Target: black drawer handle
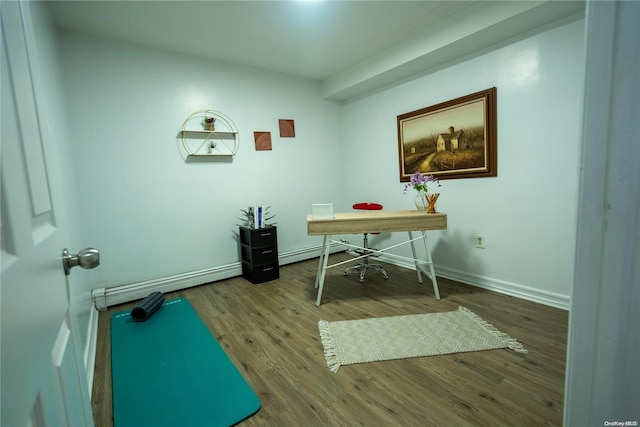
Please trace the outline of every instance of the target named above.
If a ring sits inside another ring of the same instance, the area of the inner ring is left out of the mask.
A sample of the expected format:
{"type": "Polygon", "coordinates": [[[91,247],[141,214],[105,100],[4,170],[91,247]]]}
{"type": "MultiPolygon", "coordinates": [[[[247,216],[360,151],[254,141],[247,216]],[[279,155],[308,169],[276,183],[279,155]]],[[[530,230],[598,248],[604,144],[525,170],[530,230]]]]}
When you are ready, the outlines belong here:
{"type": "Polygon", "coordinates": [[[263,271],[264,272],[269,271],[274,269],[274,267],[266,267],[268,268],[264,268],[263,271]]]}
{"type": "Polygon", "coordinates": [[[268,254],[273,252],[273,250],[264,250],[266,251],[262,251],[261,254],[268,254]]]}
{"type": "Polygon", "coordinates": [[[260,236],[263,237],[271,236],[272,233],[270,232],[266,233],[261,233],[260,236]]]}

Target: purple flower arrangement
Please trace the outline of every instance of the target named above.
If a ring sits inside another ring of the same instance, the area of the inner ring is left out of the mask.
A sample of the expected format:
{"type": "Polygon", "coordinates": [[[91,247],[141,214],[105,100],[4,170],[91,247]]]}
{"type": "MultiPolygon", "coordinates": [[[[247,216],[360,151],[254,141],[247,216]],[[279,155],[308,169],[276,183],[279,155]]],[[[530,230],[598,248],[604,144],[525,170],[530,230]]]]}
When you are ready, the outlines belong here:
{"type": "Polygon", "coordinates": [[[437,178],[432,175],[424,175],[419,172],[415,172],[410,178],[409,182],[405,184],[404,189],[405,195],[408,189],[412,188],[418,191],[428,192],[428,184],[433,183],[436,187],[440,187],[441,185],[438,178],[437,178]]]}

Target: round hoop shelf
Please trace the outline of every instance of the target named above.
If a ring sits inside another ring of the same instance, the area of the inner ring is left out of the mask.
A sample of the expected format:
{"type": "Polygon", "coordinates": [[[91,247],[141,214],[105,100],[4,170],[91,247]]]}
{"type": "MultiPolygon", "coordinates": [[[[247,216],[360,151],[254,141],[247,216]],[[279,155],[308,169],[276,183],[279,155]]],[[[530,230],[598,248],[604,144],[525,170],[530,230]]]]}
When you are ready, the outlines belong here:
{"type": "Polygon", "coordinates": [[[237,153],[239,146],[239,137],[237,129],[235,125],[231,119],[222,113],[214,110],[204,109],[192,113],[183,123],[180,132],[181,141],[184,149],[188,156],[233,156],[237,153]],[[208,123],[205,123],[205,119],[213,119],[212,125],[213,129],[208,128],[208,123]]]}

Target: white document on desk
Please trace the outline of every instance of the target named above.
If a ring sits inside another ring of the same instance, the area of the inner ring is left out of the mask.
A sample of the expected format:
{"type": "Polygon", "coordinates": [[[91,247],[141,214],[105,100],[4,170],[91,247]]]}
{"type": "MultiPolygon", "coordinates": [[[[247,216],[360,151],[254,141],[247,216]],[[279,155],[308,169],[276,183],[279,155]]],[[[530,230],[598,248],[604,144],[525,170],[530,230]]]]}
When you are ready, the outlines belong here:
{"type": "Polygon", "coordinates": [[[334,217],[333,203],[322,203],[320,204],[312,204],[312,219],[333,219],[334,217]]]}

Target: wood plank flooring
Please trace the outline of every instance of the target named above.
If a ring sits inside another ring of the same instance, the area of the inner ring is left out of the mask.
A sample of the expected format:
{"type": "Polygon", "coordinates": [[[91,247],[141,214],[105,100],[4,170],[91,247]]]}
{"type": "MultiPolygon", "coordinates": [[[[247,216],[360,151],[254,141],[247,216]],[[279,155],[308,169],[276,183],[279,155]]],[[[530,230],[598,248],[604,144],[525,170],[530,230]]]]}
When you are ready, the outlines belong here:
{"type": "MultiPolygon", "coordinates": [[[[186,297],[259,397],[263,405],[256,415],[240,423],[243,427],[268,426],[561,426],[562,418],[568,312],[444,279],[438,279],[442,300],[435,300],[430,280],[418,285],[415,271],[385,264],[390,277],[385,281],[377,271],[367,274],[365,284],[359,284],[357,273],[344,277],[340,268],[328,270],[322,305],[316,308],[314,282],[318,259],[282,266],[279,280],[255,285],[239,277],[168,294],[165,298],[186,297]],[[519,340],[530,352],[525,355],[505,349],[344,366],[336,373],[330,372],[326,365],[317,327],[319,319],[330,321],[457,310],[458,305],[465,306],[502,331],[519,340]]],[[[96,364],[92,402],[96,427],[112,427],[109,317],[115,312],[130,308],[135,304],[124,304],[100,313],[96,364]]],[[[332,255],[332,261],[348,255],[332,255]]]]}

